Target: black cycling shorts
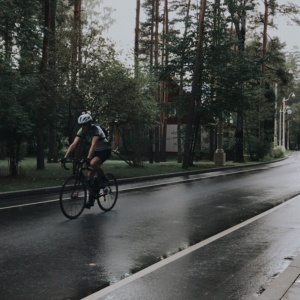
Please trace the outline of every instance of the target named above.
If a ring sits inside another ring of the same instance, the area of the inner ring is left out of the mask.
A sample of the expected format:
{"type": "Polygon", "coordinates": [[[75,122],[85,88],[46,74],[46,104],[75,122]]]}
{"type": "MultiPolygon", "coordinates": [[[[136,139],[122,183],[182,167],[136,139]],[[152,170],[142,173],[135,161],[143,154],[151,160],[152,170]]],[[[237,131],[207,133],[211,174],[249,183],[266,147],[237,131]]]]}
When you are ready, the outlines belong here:
{"type": "Polygon", "coordinates": [[[106,149],[108,150],[99,151],[95,151],[93,157],[98,157],[100,158],[102,163],[104,163],[111,155],[111,149],[106,149]]]}

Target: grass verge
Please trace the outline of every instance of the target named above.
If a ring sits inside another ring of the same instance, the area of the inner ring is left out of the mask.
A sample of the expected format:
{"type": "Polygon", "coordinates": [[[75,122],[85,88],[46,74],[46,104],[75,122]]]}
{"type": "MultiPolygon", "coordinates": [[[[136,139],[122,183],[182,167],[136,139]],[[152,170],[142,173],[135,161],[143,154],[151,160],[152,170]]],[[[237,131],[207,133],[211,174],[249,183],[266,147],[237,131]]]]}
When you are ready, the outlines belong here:
{"type": "MultiPolygon", "coordinates": [[[[36,162],[35,158],[25,158],[20,164],[19,175],[15,177],[8,176],[8,162],[5,160],[0,161],[0,192],[5,192],[21,190],[41,188],[46,187],[61,186],[66,178],[71,175],[71,170],[67,171],[61,168],[60,164],[56,163],[45,163],[46,169],[41,171],[36,171],[36,162]]],[[[131,167],[123,161],[117,160],[108,160],[104,165],[104,171],[113,173],[118,178],[127,178],[145,176],[163,174],[182,172],[184,171],[179,163],[175,161],[171,161],[151,164],[146,162],[142,168],[135,168],[131,167]]],[[[201,161],[195,163],[195,166],[189,168],[187,171],[191,171],[216,168],[214,162],[210,161],[201,161]]],[[[251,164],[249,161],[243,164],[239,163],[235,163],[228,161],[230,162],[226,162],[226,166],[234,166],[251,164]]]]}

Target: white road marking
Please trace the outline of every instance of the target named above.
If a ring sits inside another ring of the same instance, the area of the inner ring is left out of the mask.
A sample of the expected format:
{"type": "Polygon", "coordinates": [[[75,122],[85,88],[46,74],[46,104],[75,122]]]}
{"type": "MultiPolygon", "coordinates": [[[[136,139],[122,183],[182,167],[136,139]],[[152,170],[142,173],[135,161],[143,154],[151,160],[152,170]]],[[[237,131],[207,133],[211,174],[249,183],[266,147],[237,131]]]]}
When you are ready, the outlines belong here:
{"type": "MultiPolygon", "coordinates": [[[[172,185],[180,183],[198,181],[202,179],[206,179],[210,178],[223,176],[232,175],[248,172],[248,173],[254,171],[262,170],[272,168],[269,166],[267,167],[262,167],[258,169],[246,170],[247,169],[241,170],[237,170],[232,172],[221,174],[219,173],[222,171],[204,173],[200,174],[186,175],[189,176],[200,176],[198,177],[187,179],[179,179],[175,181],[162,182],[158,183],[152,184],[151,183],[139,186],[128,188],[120,189],[119,192],[126,192],[141,189],[145,189],[151,187],[157,187],[161,186],[172,185]]],[[[53,200],[49,200],[24,204],[16,205],[12,206],[8,206],[0,208],[0,210],[10,209],[15,208],[21,207],[30,206],[41,204],[45,204],[59,201],[59,199],[55,199],[53,200]]]]}
{"type": "Polygon", "coordinates": [[[38,202],[24,204],[11,206],[8,206],[0,208],[0,210],[2,210],[14,208],[18,208],[27,206],[31,206],[39,204],[44,204],[48,203],[55,202],[59,201],[59,199],[53,199],[55,200],[50,200],[38,202]]]}
{"type": "Polygon", "coordinates": [[[122,280],[118,281],[118,282],[99,291],[82,299],[83,300],[97,300],[118,289],[152,272],[156,271],[156,270],[189,254],[194,251],[199,249],[239,229],[279,209],[295,200],[300,199],[300,195],[295,197],[269,210],[247,220],[226,230],[211,237],[205,240],[171,256],[128,277],[122,280]]]}

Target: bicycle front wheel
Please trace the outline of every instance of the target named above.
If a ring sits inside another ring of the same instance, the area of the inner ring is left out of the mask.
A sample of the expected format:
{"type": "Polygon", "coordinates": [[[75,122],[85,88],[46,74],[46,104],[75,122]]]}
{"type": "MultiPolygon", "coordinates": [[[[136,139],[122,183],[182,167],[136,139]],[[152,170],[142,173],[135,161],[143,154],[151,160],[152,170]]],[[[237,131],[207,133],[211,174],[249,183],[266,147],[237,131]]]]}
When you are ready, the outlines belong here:
{"type": "Polygon", "coordinates": [[[99,197],[97,197],[97,201],[100,208],[104,211],[109,211],[115,206],[118,196],[118,184],[116,178],[110,173],[106,173],[105,175],[107,179],[107,183],[105,187],[104,188],[100,190],[99,197]]]}
{"type": "Polygon", "coordinates": [[[87,193],[85,185],[82,179],[76,176],[72,176],[68,179],[67,179],[62,187],[60,194],[60,207],[62,212],[66,217],[70,219],[74,219],[78,217],[83,212],[85,205],[87,197],[87,193]]]}

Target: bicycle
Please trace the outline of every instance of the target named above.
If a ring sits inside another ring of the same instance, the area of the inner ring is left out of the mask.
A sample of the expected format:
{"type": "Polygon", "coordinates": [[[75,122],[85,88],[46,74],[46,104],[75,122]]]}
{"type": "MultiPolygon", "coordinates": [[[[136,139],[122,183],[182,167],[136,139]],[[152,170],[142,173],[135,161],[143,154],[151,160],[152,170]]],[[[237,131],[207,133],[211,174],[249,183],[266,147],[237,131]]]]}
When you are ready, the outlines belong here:
{"type": "Polygon", "coordinates": [[[74,219],[80,216],[83,211],[87,206],[87,200],[93,206],[96,199],[100,208],[105,212],[110,211],[115,206],[118,196],[118,184],[116,178],[110,173],[105,173],[104,178],[106,179],[100,179],[95,176],[91,182],[87,179],[83,172],[85,169],[92,170],[91,167],[84,168],[84,160],[74,159],[63,162],[63,166],[67,171],[66,163],[73,163],[73,175],[66,180],[62,186],[60,193],[60,207],[63,214],[70,219],[74,219]]]}

